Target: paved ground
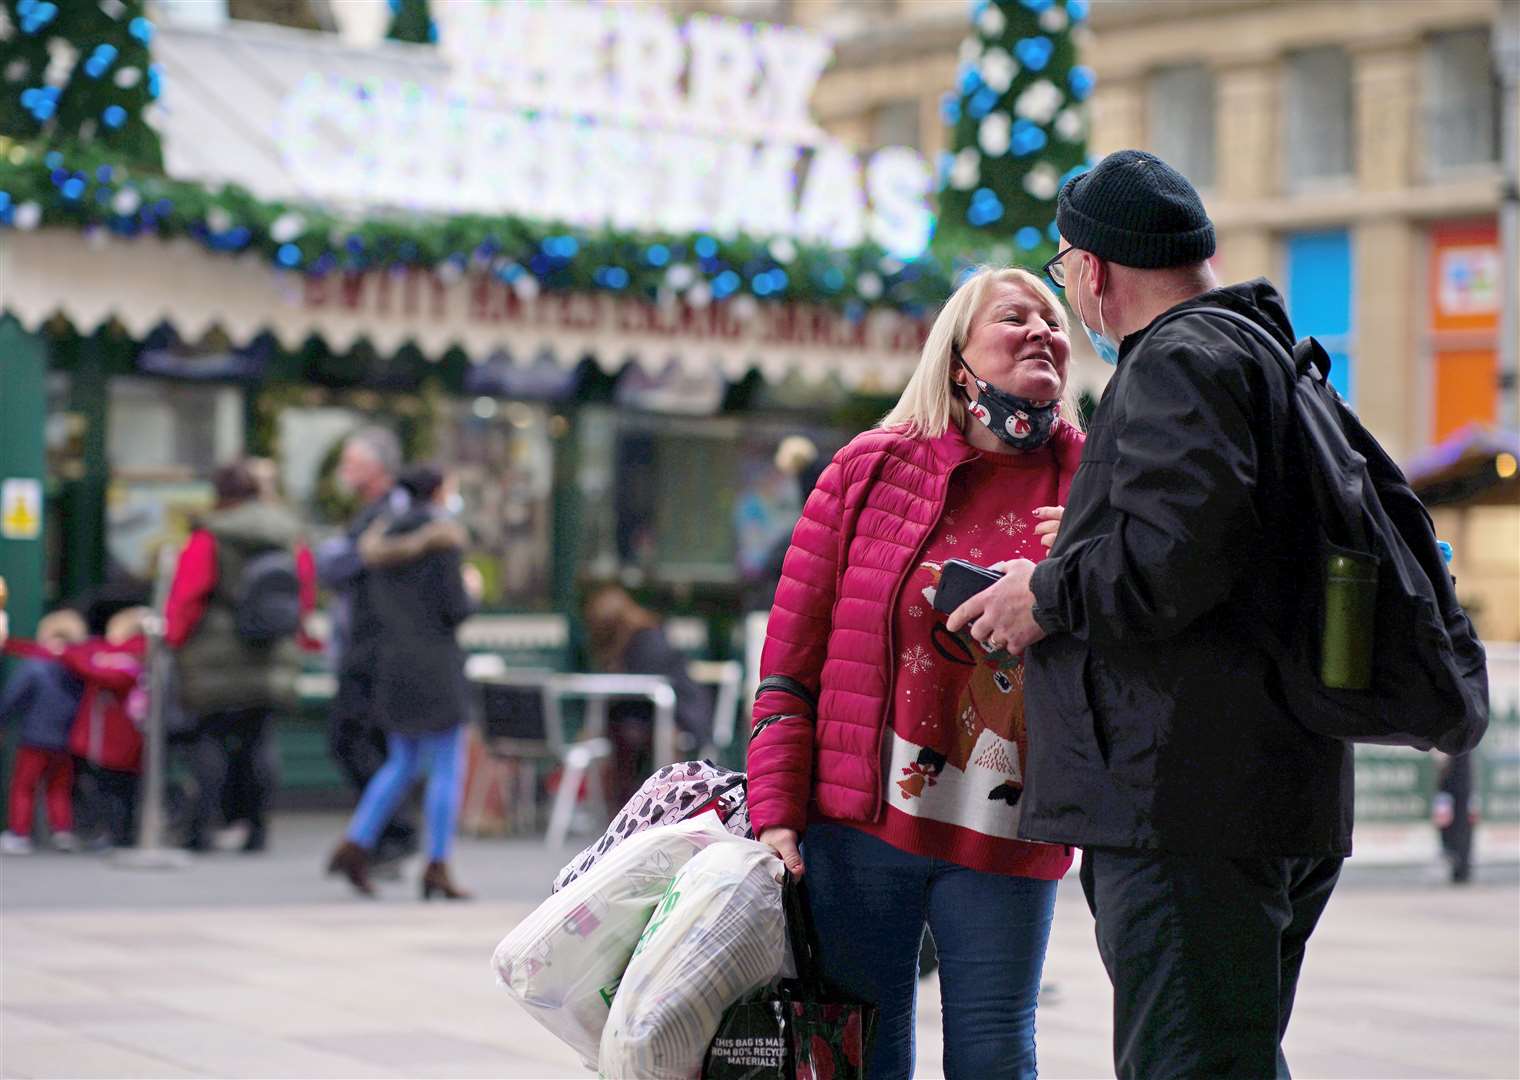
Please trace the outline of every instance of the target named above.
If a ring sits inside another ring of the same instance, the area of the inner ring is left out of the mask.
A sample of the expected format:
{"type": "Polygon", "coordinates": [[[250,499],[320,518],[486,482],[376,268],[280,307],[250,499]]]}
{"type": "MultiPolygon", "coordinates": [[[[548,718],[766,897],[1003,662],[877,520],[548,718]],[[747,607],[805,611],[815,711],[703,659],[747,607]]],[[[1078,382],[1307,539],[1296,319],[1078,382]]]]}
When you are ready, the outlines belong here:
{"type": "MultiPolygon", "coordinates": [[[[463,841],[457,857],[460,877],[483,897],[468,905],[423,905],[416,900],[414,867],[404,882],[389,883],[380,902],[361,902],[316,871],[341,822],[335,817],[281,818],[268,856],[204,856],[189,870],[159,873],[116,869],[104,857],[42,855],[0,862],[0,1077],[576,1077],[590,1074],[495,987],[488,960],[494,943],[537,902],[564,857],[529,842],[463,841]]],[[[1520,874],[1513,860],[1480,868],[1480,881],[1464,890],[1443,886],[1433,866],[1377,865],[1376,852],[1359,866],[1353,863],[1311,946],[1287,1051],[1297,1077],[1520,1077],[1520,874]]],[[[1040,1015],[1041,1074],[1052,1078],[1109,1076],[1108,986],[1092,944],[1091,924],[1074,878],[1061,890],[1040,1015]]],[[[932,978],[922,983],[918,1076],[940,1077],[937,986],[932,978]]]]}

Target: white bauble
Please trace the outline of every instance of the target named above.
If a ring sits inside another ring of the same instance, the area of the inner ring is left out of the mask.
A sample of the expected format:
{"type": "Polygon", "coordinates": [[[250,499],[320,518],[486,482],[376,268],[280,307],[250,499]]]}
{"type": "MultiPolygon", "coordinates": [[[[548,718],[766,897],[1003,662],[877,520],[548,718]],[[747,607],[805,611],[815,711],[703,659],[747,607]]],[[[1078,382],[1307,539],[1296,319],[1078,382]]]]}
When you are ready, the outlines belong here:
{"type": "Polygon", "coordinates": [[[1019,69],[1013,57],[1004,49],[997,47],[988,49],[982,57],[979,70],[982,80],[987,86],[1000,95],[1007,91],[1019,69]]]}
{"type": "Polygon", "coordinates": [[[281,244],[293,241],[306,229],[306,221],[302,215],[294,211],[287,211],[276,218],[270,227],[270,235],[272,240],[281,244]]]}
{"type": "Polygon", "coordinates": [[[868,301],[873,301],[881,296],[883,291],[883,284],[881,278],[873,272],[865,271],[857,278],[856,287],[859,294],[868,301]]]}
{"type": "Polygon", "coordinates": [[[1083,138],[1085,131],[1085,123],[1082,111],[1078,106],[1070,106],[1062,111],[1057,118],[1054,127],[1056,134],[1063,140],[1069,142],[1077,142],[1083,138]]]}
{"type": "Polygon", "coordinates": [[[512,283],[512,287],[517,296],[524,301],[530,301],[537,298],[541,290],[539,282],[531,273],[524,273],[512,283]]]}
{"type": "Polygon", "coordinates": [[[48,86],[64,87],[75,69],[78,58],[78,51],[73,45],[61,38],[50,38],[47,44],[49,60],[42,79],[48,86]]]}
{"type": "Polygon", "coordinates": [[[990,157],[999,157],[1007,153],[1011,143],[1011,119],[1006,112],[996,111],[984,116],[978,131],[978,142],[983,152],[990,157]]]}
{"type": "Polygon", "coordinates": [[[665,276],[666,284],[672,289],[678,292],[683,291],[691,285],[695,279],[695,273],[690,265],[678,263],[671,266],[665,276]]]}
{"type": "Polygon", "coordinates": [[[950,186],[957,190],[970,190],[980,182],[980,162],[981,156],[974,147],[966,147],[956,154],[948,176],[950,186]]]}
{"type": "Polygon", "coordinates": [[[35,229],[40,225],[42,218],[42,208],[36,201],[29,201],[16,206],[13,217],[13,223],[16,228],[22,231],[30,231],[35,229]]]}
{"type": "Polygon", "coordinates": [[[1055,34],[1065,30],[1069,26],[1070,19],[1064,7],[1057,5],[1053,5],[1041,13],[1038,21],[1041,29],[1048,34],[1055,34]]]}
{"type": "Polygon", "coordinates": [[[962,40],[957,54],[958,64],[963,67],[973,65],[977,63],[982,53],[982,45],[979,39],[973,36],[968,36],[962,40]]]}
{"type": "Polygon", "coordinates": [[[752,296],[745,294],[737,297],[730,303],[730,309],[737,319],[748,322],[758,314],[759,302],[752,296]]]}
{"type": "Polygon", "coordinates": [[[1049,79],[1040,79],[1024,90],[1015,101],[1015,113],[1020,117],[1042,126],[1048,124],[1065,100],[1065,95],[1049,79]]]}
{"type": "Polygon", "coordinates": [[[793,241],[785,237],[778,237],[771,242],[768,247],[769,252],[774,259],[783,264],[789,263],[797,256],[797,248],[793,241]]]}
{"type": "Polygon", "coordinates": [[[1056,196],[1059,185],[1059,175],[1054,167],[1047,162],[1041,162],[1030,169],[1023,179],[1023,186],[1027,193],[1037,200],[1050,200],[1056,196]]]}
{"type": "Polygon", "coordinates": [[[4,77],[7,82],[22,82],[26,77],[29,70],[29,64],[24,58],[18,58],[4,66],[4,77]]]}
{"type": "Polygon", "coordinates": [[[685,300],[691,307],[702,308],[708,306],[712,299],[712,292],[710,286],[705,282],[698,282],[685,292],[685,300]]]}
{"type": "Polygon", "coordinates": [[[217,234],[226,233],[234,227],[234,219],[228,211],[220,207],[212,207],[206,215],[206,223],[211,232],[217,234]]]}
{"type": "Polygon", "coordinates": [[[118,191],[112,200],[112,208],[115,213],[121,216],[129,216],[137,211],[142,201],[140,193],[136,189],[128,187],[118,191]]]}
{"type": "Polygon", "coordinates": [[[142,74],[141,69],[133,66],[127,66],[118,69],[113,76],[113,80],[116,86],[122,89],[131,89],[141,80],[142,74]]]}
{"type": "Polygon", "coordinates": [[[1006,28],[1006,19],[1001,10],[994,5],[989,4],[978,18],[977,25],[982,34],[989,38],[999,38],[1006,28]]]}

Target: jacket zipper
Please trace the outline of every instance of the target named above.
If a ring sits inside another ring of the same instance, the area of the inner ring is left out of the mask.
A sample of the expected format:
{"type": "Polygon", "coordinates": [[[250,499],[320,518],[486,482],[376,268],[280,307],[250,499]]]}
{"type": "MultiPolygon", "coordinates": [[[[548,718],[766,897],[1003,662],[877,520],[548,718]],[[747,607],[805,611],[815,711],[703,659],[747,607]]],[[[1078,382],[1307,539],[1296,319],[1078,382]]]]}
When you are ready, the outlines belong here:
{"type": "Polygon", "coordinates": [[[888,645],[888,680],[882,715],[878,721],[878,735],[875,751],[875,761],[879,771],[878,806],[872,822],[881,822],[886,806],[885,785],[890,778],[882,761],[882,750],[895,699],[896,670],[895,665],[895,616],[902,589],[913,572],[944,513],[949,488],[956,470],[974,459],[977,455],[955,463],[947,473],[939,497],[937,511],[933,522],[929,525],[915,550],[906,570],[899,578],[894,588],[887,616],[886,638],[888,645]]]}

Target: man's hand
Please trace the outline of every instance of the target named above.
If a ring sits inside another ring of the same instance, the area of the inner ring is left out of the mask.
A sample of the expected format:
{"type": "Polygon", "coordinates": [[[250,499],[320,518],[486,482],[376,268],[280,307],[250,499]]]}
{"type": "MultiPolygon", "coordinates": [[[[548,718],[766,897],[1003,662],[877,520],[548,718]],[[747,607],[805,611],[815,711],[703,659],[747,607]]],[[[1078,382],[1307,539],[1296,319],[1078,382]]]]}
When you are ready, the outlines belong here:
{"type": "Polygon", "coordinates": [[[1026,559],[1016,559],[993,565],[992,569],[1004,571],[1003,579],[970,598],[951,614],[947,626],[952,633],[969,626],[972,637],[992,651],[1003,649],[1015,655],[1021,654],[1025,648],[1046,636],[1032,615],[1034,599],[1029,583],[1035,564],[1026,559]]]}
{"type": "Polygon", "coordinates": [[[787,869],[795,878],[801,878],[805,870],[798,845],[798,835],[795,830],[779,827],[771,827],[764,830],[759,838],[760,842],[772,848],[782,860],[787,869]]]}

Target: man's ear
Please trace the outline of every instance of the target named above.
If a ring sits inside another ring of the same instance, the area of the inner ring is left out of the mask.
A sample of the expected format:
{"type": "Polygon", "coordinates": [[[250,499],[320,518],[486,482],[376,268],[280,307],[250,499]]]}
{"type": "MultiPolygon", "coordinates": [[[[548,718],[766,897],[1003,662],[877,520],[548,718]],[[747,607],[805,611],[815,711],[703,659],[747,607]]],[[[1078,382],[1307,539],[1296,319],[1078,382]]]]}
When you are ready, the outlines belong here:
{"type": "Polygon", "coordinates": [[[1082,253],[1089,280],[1090,287],[1095,295],[1104,295],[1108,279],[1108,268],[1105,262],[1089,252],[1082,253]]]}

